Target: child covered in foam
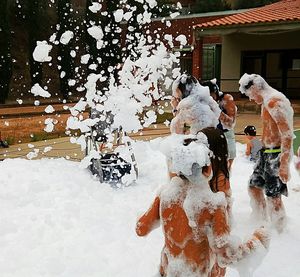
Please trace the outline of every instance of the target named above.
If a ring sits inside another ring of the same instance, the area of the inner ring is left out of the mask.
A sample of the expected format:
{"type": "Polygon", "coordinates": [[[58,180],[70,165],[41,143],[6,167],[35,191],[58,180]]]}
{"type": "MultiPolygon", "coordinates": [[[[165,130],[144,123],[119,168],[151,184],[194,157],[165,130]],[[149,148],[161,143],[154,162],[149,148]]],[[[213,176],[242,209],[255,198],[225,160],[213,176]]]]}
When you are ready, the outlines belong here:
{"type": "Polygon", "coordinates": [[[180,134],[189,133],[194,134],[206,127],[216,127],[218,123],[218,119],[220,115],[221,111],[217,104],[210,95],[209,88],[201,86],[195,77],[185,74],[183,74],[175,80],[172,87],[172,97],[171,104],[173,108],[173,113],[175,117],[172,119],[170,129],[172,133],[180,134]],[[186,130],[188,127],[189,131],[186,130]]]}
{"type": "Polygon", "coordinates": [[[267,249],[269,237],[263,228],[256,230],[248,241],[235,245],[231,240],[226,207],[227,203],[223,192],[213,193],[210,188],[208,182],[212,174],[210,163],[210,150],[208,149],[205,135],[201,134],[197,136],[174,135],[165,140],[163,151],[172,162],[172,171],[178,175],[171,179],[169,184],[163,186],[146,213],[139,218],[136,227],[136,233],[140,236],[145,236],[161,223],[165,239],[165,244],[162,251],[161,258],[160,272],[161,276],[178,277],[211,277],[224,276],[226,266],[237,262],[250,255],[258,249],[267,249]]]}

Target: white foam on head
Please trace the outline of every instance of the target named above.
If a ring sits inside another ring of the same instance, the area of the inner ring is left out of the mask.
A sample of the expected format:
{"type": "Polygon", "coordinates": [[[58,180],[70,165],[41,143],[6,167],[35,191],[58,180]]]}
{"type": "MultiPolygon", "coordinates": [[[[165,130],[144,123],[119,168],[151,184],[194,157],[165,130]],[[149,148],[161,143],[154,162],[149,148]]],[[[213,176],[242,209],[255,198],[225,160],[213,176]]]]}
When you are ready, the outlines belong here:
{"type": "Polygon", "coordinates": [[[255,85],[257,89],[261,90],[262,92],[266,90],[269,86],[267,83],[260,75],[256,74],[249,74],[245,73],[240,79],[239,81],[239,85],[240,85],[239,89],[241,92],[242,93],[248,95],[248,93],[247,93],[249,89],[245,88],[250,82],[253,82],[253,85],[255,85]]]}
{"type": "MultiPolygon", "coordinates": [[[[210,97],[209,88],[201,85],[200,84],[196,79],[196,81],[186,85],[186,90],[188,93],[188,95],[191,95],[196,94],[203,99],[207,99],[210,97]]],[[[172,87],[172,92],[174,93],[178,87],[180,83],[182,84],[186,84],[189,76],[185,73],[181,75],[173,82],[172,87]]]]}
{"type": "Polygon", "coordinates": [[[175,135],[170,136],[161,142],[160,146],[160,150],[165,154],[172,164],[170,170],[175,173],[180,174],[187,176],[192,175],[192,168],[193,164],[198,164],[200,168],[210,164],[210,160],[209,155],[210,155],[210,151],[207,146],[207,139],[205,135],[201,134],[196,136],[188,135],[175,135]],[[192,141],[189,145],[184,145],[184,139],[196,139],[196,141],[192,141]]]}

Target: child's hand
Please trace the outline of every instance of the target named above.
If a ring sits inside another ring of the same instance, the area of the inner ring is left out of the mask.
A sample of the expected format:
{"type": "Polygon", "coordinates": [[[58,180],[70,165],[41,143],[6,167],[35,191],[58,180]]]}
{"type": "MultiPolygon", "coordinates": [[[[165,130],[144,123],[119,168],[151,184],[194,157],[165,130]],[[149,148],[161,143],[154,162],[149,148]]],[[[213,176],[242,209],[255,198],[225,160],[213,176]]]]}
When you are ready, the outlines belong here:
{"type": "Polygon", "coordinates": [[[267,249],[269,248],[270,240],[270,234],[268,230],[263,226],[261,227],[254,232],[253,235],[261,242],[263,246],[267,249]]]}

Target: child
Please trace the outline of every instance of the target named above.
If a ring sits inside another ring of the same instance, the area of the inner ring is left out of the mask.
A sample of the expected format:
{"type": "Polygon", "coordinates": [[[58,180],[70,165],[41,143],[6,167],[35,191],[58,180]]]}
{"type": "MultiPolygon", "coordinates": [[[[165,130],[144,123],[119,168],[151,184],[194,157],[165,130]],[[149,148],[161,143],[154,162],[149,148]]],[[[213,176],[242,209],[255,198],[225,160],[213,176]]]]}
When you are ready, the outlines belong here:
{"type": "Polygon", "coordinates": [[[259,75],[245,73],[241,78],[239,82],[240,86],[238,89],[261,107],[262,137],[263,151],[260,152],[259,158],[256,163],[249,181],[249,194],[251,199],[250,203],[254,212],[264,220],[267,218],[267,210],[272,222],[278,232],[282,232],[286,224],[286,215],[283,201],[281,195],[288,195],[287,183],[290,177],[290,165],[293,141],[293,117],[294,111],[288,98],[282,93],[273,88],[259,75]],[[267,201],[268,203],[268,211],[267,208],[267,201]]]}
{"type": "Polygon", "coordinates": [[[257,161],[259,154],[259,152],[262,148],[262,144],[260,139],[256,138],[256,129],[254,126],[250,125],[247,125],[244,130],[244,135],[245,133],[247,141],[246,150],[246,156],[250,157],[250,161],[257,161]]]}
{"type": "Polygon", "coordinates": [[[269,238],[263,228],[256,230],[248,241],[238,246],[234,246],[230,241],[230,230],[227,220],[226,201],[223,193],[213,193],[208,184],[212,171],[210,164],[210,151],[204,143],[203,135],[192,138],[186,139],[177,135],[177,140],[172,145],[168,154],[172,162],[172,171],[178,175],[171,179],[170,183],[162,187],[148,211],[137,221],[136,232],[139,236],[145,236],[161,223],[165,239],[165,244],[162,250],[160,272],[161,276],[178,277],[195,277],[199,276],[206,277],[219,277],[224,276],[226,270],[220,268],[239,261],[259,247],[267,248],[269,238]]]}
{"type": "Polygon", "coordinates": [[[171,102],[174,117],[171,122],[170,127],[171,133],[182,134],[195,134],[202,129],[208,127],[216,127],[218,123],[218,119],[220,115],[221,111],[218,106],[218,105],[209,94],[209,89],[200,85],[196,78],[190,75],[183,74],[173,82],[172,89],[172,98],[171,102]]]}
{"type": "Polygon", "coordinates": [[[234,98],[230,94],[221,92],[218,87],[216,78],[211,80],[203,82],[201,84],[209,87],[210,94],[213,99],[217,102],[221,111],[219,118],[219,123],[216,127],[222,130],[227,140],[228,154],[228,169],[230,170],[234,159],[236,156],[236,144],[234,131],[234,127],[236,122],[237,108],[235,104],[234,98]]]}

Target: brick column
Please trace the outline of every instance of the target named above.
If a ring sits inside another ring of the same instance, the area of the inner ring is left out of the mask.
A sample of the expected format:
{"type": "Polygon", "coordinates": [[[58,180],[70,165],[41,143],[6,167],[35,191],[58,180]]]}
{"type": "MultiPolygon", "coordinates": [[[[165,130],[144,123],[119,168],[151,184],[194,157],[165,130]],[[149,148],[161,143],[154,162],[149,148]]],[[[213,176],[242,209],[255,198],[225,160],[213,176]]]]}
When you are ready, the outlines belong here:
{"type": "Polygon", "coordinates": [[[193,64],[192,73],[197,79],[201,79],[202,75],[203,54],[203,39],[202,37],[194,40],[194,48],[192,54],[192,60],[193,64]]]}

